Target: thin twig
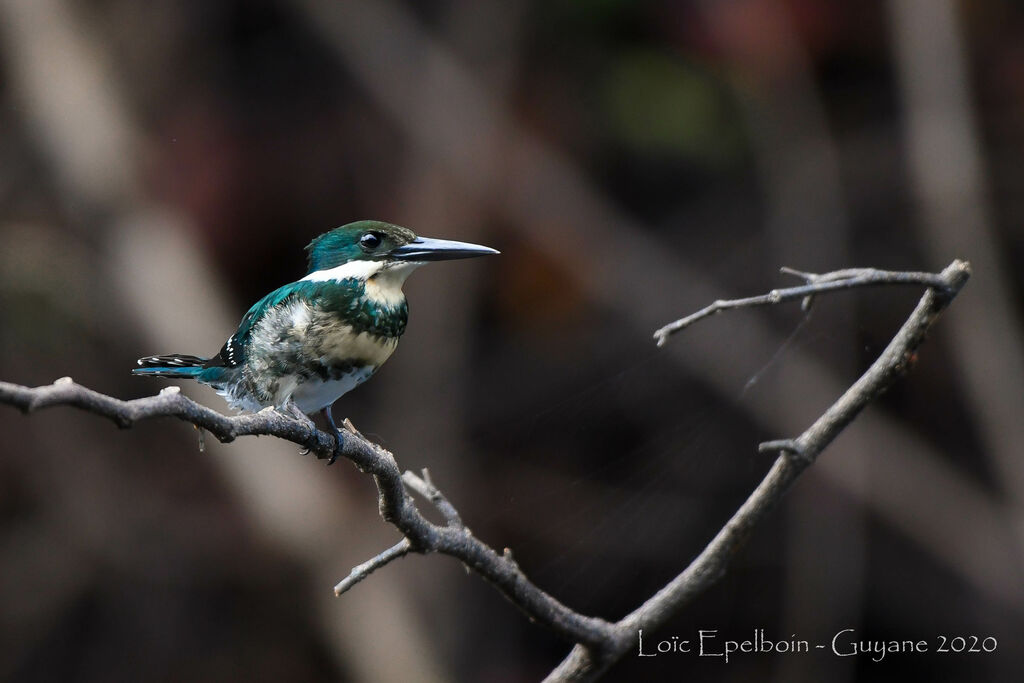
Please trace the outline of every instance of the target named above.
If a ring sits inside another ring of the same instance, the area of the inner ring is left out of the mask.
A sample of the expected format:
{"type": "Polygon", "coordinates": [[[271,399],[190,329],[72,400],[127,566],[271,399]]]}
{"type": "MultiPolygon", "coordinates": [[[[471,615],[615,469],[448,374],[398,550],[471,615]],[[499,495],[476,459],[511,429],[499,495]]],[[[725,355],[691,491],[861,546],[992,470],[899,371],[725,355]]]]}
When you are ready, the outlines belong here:
{"type": "Polygon", "coordinates": [[[335,596],[340,596],[378,569],[395,560],[403,557],[411,551],[412,547],[409,538],[402,538],[398,543],[367,561],[353,568],[348,576],[337,584],[334,589],[335,596]]]}
{"type": "Polygon", "coordinates": [[[732,309],[772,305],[795,300],[805,300],[816,295],[850,288],[879,285],[912,285],[943,289],[949,286],[937,273],[887,271],[868,268],[846,269],[824,274],[806,273],[783,267],[782,272],[803,278],[808,283],[801,286],[773,290],[764,295],[728,300],[718,300],[698,311],[666,325],[656,331],[653,335],[659,347],[664,345],[670,336],[704,318],[732,309]]]}
{"type": "Polygon", "coordinates": [[[432,503],[447,521],[449,527],[456,528],[464,528],[464,524],[457,510],[435,485],[432,480],[428,468],[423,468],[421,477],[407,470],[403,475],[403,481],[405,485],[432,503]]]}

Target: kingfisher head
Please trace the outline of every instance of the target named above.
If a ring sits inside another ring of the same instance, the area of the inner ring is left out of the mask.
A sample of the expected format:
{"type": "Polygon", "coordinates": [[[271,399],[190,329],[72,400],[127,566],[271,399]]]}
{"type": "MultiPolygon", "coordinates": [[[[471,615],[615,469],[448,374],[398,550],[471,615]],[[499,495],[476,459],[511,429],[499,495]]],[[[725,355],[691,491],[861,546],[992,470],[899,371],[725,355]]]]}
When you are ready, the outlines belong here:
{"type": "Polygon", "coordinates": [[[307,247],[309,254],[309,275],[342,269],[352,272],[352,276],[365,278],[389,271],[409,272],[414,268],[427,262],[466,258],[500,253],[492,248],[469,243],[420,237],[409,229],[380,221],[364,220],[347,224],[318,236],[307,247]]]}

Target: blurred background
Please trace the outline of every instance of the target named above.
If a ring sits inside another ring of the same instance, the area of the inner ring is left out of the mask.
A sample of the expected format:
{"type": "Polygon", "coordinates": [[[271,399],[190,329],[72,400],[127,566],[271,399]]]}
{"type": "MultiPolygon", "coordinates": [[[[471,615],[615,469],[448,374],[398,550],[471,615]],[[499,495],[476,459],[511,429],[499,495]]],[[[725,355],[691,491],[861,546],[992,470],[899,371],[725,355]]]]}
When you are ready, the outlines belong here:
{"type": "MultiPolygon", "coordinates": [[[[975,275],[920,352],[916,367],[841,436],[757,532],[723,579],[649,639],[695,638],[698,629],[719,629],[720,638],[828,641],[845,628],[868,640],[998,639],[995,653],[837,657],[822,651],[799,655],[625,657],[607,680],[812,681],[1017,680],[1024,667],[1024,464],[1022,288],[1024,197],[1024,7],[996,0],[898,0],[826,3],[809,0],[456,0],[421,2],[393,0],[0,0],[0,379],[35,386],[65,376],[121,399],[151,395],[164,384],[128,376],[136,357],[156,353],[214,354],[255,299],[304,273],[304,246],[318,233],[359,218],[387,219],[427,235],[480,242],[502,250],[499,258],[430,266],[407,282],[412,318],[400,349],[373,381],[343,399],[335,411],[395,453],[404,469],[428,468],[477,536],[499,549],[509,546],[529,576],[581,612],[618,619],[683,570],[771,466],[757,442],[799,434],[869,365],[910,311],[920,291],[866,289],[820,299],[807,319],[794,305],[716,317],[655,348],[652,330],[717,298],[750,295],[795,282],[779,266],[819,272],[850,266],[939,271],[955,257],[970,259],[975,275]]],[[[534,681],[570,650],[449,558],[411,556],[385,568],[338,600],[331,587],[353,567],[397,541],[396,533],[379,519],[372,482],[344,461],[329,469],[286,443],[252,438],[199,450],[196,430],[175,420],[147,421],[128,431],[69,408],[25,416],[5,407],[0,424],[0,681],[534,681]]],[[[226,411],[219,397],[187,385],[189,396],[226,411]]]]}

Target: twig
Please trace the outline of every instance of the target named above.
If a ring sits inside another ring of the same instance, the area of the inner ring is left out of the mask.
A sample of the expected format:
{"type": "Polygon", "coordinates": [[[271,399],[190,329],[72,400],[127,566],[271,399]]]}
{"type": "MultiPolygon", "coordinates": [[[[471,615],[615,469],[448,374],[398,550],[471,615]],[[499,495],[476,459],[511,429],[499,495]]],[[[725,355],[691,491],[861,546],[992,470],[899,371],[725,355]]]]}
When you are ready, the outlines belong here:
{"type": "Polygon", "coordinates": [[[806,273],[789,268],[782,268],[781,272],[803,278],[808,283],[802,286],[773,290],[763,295],[730,300],[718,300],[698,311],[666,325],[656,331],[653,335],[659,347],[664,345],[670,336],[704,318],[732,309],[772,305],[800,299],[806,300],[816,295],[850,288],[878,285],[916,285],[945,290],[948,286],[940,274],[931,273],[887,271],[868,268],[842,270],[824,274],[806,273]]]}
{"type": "Polygon", "coordinates": [[[337,584],[334,589],[336,597],[342,595],[355,585],[363,580],[376,570],[391,562],[408,554],[412,548],[409,538],[404,538],[395,545],[367,561],[353,568],[348,576],[337,584]]]}
{"type": "Polygon", "coordinates": [[[66,404],[109,418],[124,429],[143,419],[172,415],[206,430],[224,443],[245,435],[269,434],[304,446],[323,460],[339,454],[373,477],[378,489],[380,514],[404,535],[398,544],[353,569],[334,590],[340,595],[377,569],[411,552],[447,554],[462,561],[466,567],[480,574],[532,619],[577,645],[549,676],[547,681],[593,681],[630,648],[639,629],[654,630],[719,578],[749,533],[802,473],[871,400],[883,392],[906,370],[913,353],[933,323],[967,281],[971,270],[966,262],[955,261],[939,274],[886,272],[870,269],[843,270],[819,275],[789,271],[807,280],[808,285],[773,291],[766,295],[731,301],[721,301],[657,331],[660,346],[668,336],[698,320],[731,308],[774,304],[853,287],[887,284],[916,284],[928,287],[916,308],[878,359],[813,425],[796,438],[761,443],[760,451],[781,453],[759,486],[698,556],[684,571],[629,615],[614,623],[576,613],[536,586],[521,571],[507,548],[500,554],[473,536],[451,503],[432,482],[426,469],[421,477],[409,472],[402,475],[392,454],[354,432],[343,433],[337,447],[333,436],[295,418],[268,408],[253,415],[225,416],[198,404],[171,388],[155,396],[125,402],[96,392],[63,378],[48,386],[30,388],[0,381],[0,402],[14,405],[26,412],[66,404]],[[429,500],[445,518],[446,526],[433,525],[417,510],[409,489],[429,500]]]}
{"type": "Polygon", "coordinates": [[[445,518],[450,528],[465,528],[458,511],[434,484],[427,468],[423,468],[421,477],[407,470],[403,475],[403,481],[405,485],[431,502],[445,518]]]}

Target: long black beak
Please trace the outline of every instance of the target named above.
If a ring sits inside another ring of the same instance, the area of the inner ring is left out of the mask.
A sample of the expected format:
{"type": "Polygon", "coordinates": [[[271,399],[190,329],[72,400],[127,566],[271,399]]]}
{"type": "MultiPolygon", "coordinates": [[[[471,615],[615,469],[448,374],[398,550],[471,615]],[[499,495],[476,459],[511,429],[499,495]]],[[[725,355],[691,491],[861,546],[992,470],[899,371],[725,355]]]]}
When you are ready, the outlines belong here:
{"type": "Polygon", "coordinates": [[[391,258],[402,261],[425,262],[469,258],[478,256],[500,254],[497,250],[483,246],[469,243],[447,240],[418,237],[411,242],[394,249],[389,253],[391,258]]]}

